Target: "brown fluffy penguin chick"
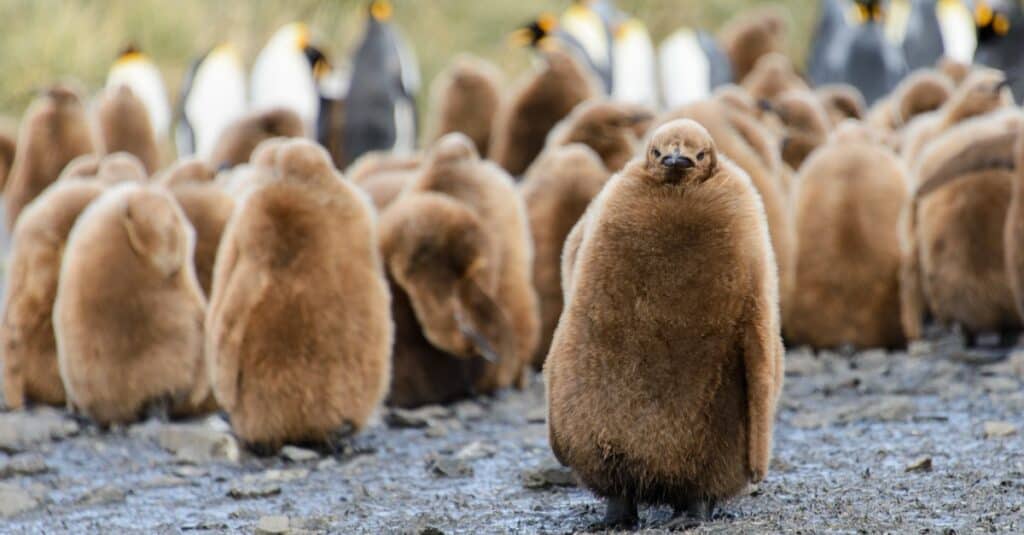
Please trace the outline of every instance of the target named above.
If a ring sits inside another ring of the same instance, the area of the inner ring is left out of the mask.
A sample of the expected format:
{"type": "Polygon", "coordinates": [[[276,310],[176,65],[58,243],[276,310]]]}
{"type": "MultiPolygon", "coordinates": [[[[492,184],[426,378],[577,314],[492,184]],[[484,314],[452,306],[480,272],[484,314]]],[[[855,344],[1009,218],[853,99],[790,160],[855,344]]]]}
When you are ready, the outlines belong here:
{"type": "Polygon", "coordinates": [[[719,35],[725,51],[729,57],[733,70],[734,80],[743,81],[754,69],[759,60],[769,54],[783,52],[786,24],[776,7],[766,8],[752,9],[741,13],[728,22],[719,35]]]}
{"type": "Polygon", "coordinates": [[[269,110],[250,114],[237,120],[225,129],[214,148],[208,162],[215,168],[231,167],[249,161],[254,149],[264,140],[280,137],[289,138],[303,136],[304,128],[302,121],[293,111],[282,108],[269,110]]]}
{"type": "Polygon", "coordinates": [[[369,194],[376,208],[381,211],[397,198],[406,185],[414,179],[424,159],[420,155],[408,156],[402,156],[379,152],[370,152],[362,156],[347,169],[345,176],[369,194]]]}
{"type": "Polygon", "coordinates": [[[526,376],[525,371],[531,361],[539,339],[540,323],[537,296],[532,280],[533,253],[525,207],[510,176],[494,163],[480,159],[471,141],[463,134],[451,133],[436,142],[421,172],[407,188],[405,193],[431,191],[447,195],[465,204],[480,218],[492,239],[500,246],[499,255],[500,261],[498,287],[495,299],[504,312],[515,336],[516,344],[514,358],[503,357],[497,365],[490,365],[477,385],[478,392],[488,392],[514,384],[525,385],[526,376]]]}
{"type": "Polygon", "coordinates": [[[867,120],[875,128],[886,131],[900,130],[918,116],[939,109],[949,98],[955,89],[948,77],[933,71],[921,70],[911,74],[898,85],[887,98],[880,100],[872,109],[867,120]]]}
{"type": "Polygon", "coordinates": [[[20,128],[14,161],[4,192],[7,229],[12,229],[21,210],[50,184],[56,180],[64,167],[78,155],[96,152],[85,110],[77,92],[66,86],[54,86],[35,100],[26,111],[20,128]]]}
{"type": "Polygon", "coordinates": [[[669,113],[660,120],[664,122],[672,119],[685,118],[697,121],[710,132],[720,153],[725,154],[749,175],[752,182],[760,194],[768,221],[775,259],[778,265],[782,305],[785,311],[791,280],[791,269],[793,245],[795,239],[786,181],[782,170],[770,168],[765,161],[730,122],[728,109],[720,102],[710,100],[685,106],[669,113]]]}
{"type": "Polygon", "coordinates": [[[758,194],[744,172],[719,153],[707,130],[691,120],[667,122],[655,131],[643,154],[607,183],[574,230],[566,248],[566,306],[545,365],[550,443],[558,460],[572,468],[586,486],[608,501],[606,524],[631,525],[637,522],[637,503],[665,504],[707,519],[717,504],[765,477],[769,466],[775,409],[782,381],[783,351],[780,335],[776,271],[764,213],[758,194]]]}
{"type": "Polygon", "coordinates": [[[805,159],[817,148],[825,142],[832,127],[827,111],[813,92],[804,90],[786,91],[771,102],[771,110],[783,123],[782,158],[793,170],[799,170],[805,159]]]}
{"type": "Polygon", "coordinates": [[[795,202],[796,256],[793,293],[783,321],[788,343],[823,348],[835,348],[848,345],[860,348],[903,346],[904,340],[900,317],[899,279],[900,251],[898,224],[900,214],[907,197],[909,181],[904,163],[892,151],[861,131],[872,127],[851,122],[841,125],[828,142],[805,162],[797,178],[798,188],[795,202]]]}
{"type": "Polygon", "coordinates": [[[392,287],[392,310],[396,333],[393,357],[393,374],[388,404],[404,407],[449,402],[472,395],[486,370],[484,358],[496,363],[504,358],[516,358],[514,334],[496,300],[500,267],[499,248],[479,217],[464,203],[440,193],[418,192],[402,196],[381,215],[381,249],[392,287]]]}
{"type": "Polygon", "coordinates": [[[547,147],[555,147],[575,143],[581,143],[587,145],[597,153],[608,170],[615,172],[622,168],[639,150],[641,132],[646,131],[654,117],[653,112],[645,107],[602,99],[593,99],[582,103],[552,131],[547,143],[547,147]]]}
{"type": "Polygon", "coordinates": [[[553,127],[571,112],[576,105],[598,94],[594,81],[581,65],[567,53],[554,50],[544,53],[544,67],[529,75],[507,96],[495,118],[488,155],[490,159],[496,162],[513,176],[521,176],[543,148],[548,134],[553,127]]]}
{"type": "Polygon", "coordinates": [[[944,55],[936,64],[936,69],[950,78],[953,82],[955,86],[959,86],[967,78],[971,71],[972,67],[970,64],[957,61],[944,55]]]}
{"type": "Polygon", "coordinates": [[[393,328],[390,316],[390,298],[380,258],[374,212],[363,194],[337,174],[327,151],[309,140],[290,140],[274,150],[274,178],[245,196],[227,225],[218,253],[207,320],[207,357],[216,399],[228,413],[235,433],[251,447],[275,449],[285,443],[331,444],[340,434],[361,430],[384,398],[390,381],[393,328]]]}
{"type": "Polygon", "coordinates": [[[960,324],[968,335],[997,332],[1010,334],[1020,328],[1021,322],[1007,275],[1004,235],[1015,179],[1011,144],[1004,137],[1015,135],[1024,123],[1024,118],[1019,110],[1014,109],[970,119],[955,126],[930,144],[921,157],[916,172],[919,182],[904,217],[904,261],[901,284],[905,329],[909,338],[920,337],[926,317],[930,315],[940,326],[960,324]]]}
{"type": "Polygon", "coordinates": [[[3,123],[0,123],[0,191],[2,191],[7,179],[13,163],[16,150],[16,142],[17,136],[16,131],[13,127],[9,128],[5,127],[3,123]]]}
{"type": "Polygon", "coordinates": [[[967,79],[949,98],[942,106],[934,112],[922,115],[907,127],[902,147],[902,155],[911,167],[915,167],[926,146],[933,140],[942,135],[955,125],[969,118],[980,116],[1004,107],[1012,106],[1013,101],[1005,74],[995,69],[979,68],[972,72],[967,79]]]}
{"type": "Polygon", "coordinates": [[[143,164],[148,174],[154,173],[159,167],[160,155],[155,136],[145,104],[127,85],[119,85],[103,91],[97,104],[96,115],[105,153],[125,152],[135,155],[143,164]]]}
{"type": "Polygon", "coordinates": [[[714,98],[718,100],[733,110],[745,113],[760,119],[763,111],[758,105],[757,101],[752,97],[748,91],[741,86],[734,84],[726,84],[716,89],[713,94],[714,98]]]}
{"type": "Polygon", "coordinates": [[[235,205],[234,199],[219,186],[213,183],[214,172],[204,161],[197,159],[189,159],[180,162],[168,170],[160,179],[160,183],[169,189],[181,207],[186,217],[195,230],[196,237],[193,261],[198,280],[205,295],[210,295],[214,265],[222,234],[235,205]]]}
{"type": "Polygon", "coordinates": [[[864,118],[866,114],[866,104],[863,96],[857,88],[848,84],[829,84],[816,88],[815,93],[819,101],[824,107],[833,125],[837,125],[847,119],[854,119],[859,120],[864,118]]]}
{"type": "Polygon", "coordinates": [[[486,155],[490,142],[492,125],[501,103],[501,89],[503,82],[503,75],[494,65],[480,58],[468,54],[464,54],[457,57],[435,80],[431,87],[432,103],[431,108],[436,115],[432,139],[436,139],[451,132],[462,132],[472,140],[481,155],[486,155]]]}
{"type": "Polygon", "coordinates": [[[65,404],[65,394],[57,363],[57,351],[52,322],[53,306],[57,291],[60,266],[65,244],[74,222],[87,205],[103,192],[102,185],[97,181],[78,178],[62,178],[47,189],[25,208],[15,227],[6,280],[5,303],[0,334],[4,357],[4,390],[6,406],[10,409],[18,409],[31,402],[58,405],[65,404]]]}
{"type": "Polygon", "coordinates": [[[1013,194],[1008,211],[1007,219],[1004,233],[1004,245],[1009,282],[1014,296],[1014,301],[1022,321],[1024,321],[1024,124],[1013,137],[1009,134],[1004,134],[999,140],[1005,145],[1012,144],[1014,152],[1013,157],[1015,167],[1014,171],[1013,194]]]}
{"type": "Polygon", "coordinates": [[[809,86],[795,71],[791,60],[782,53],[772,53],[761,58],[753,70],[742,82],[743,86],[755,100],[771,100],[785,92],[793,90],[809,90],[809,86]]]}
{"type": "Polygon", "coordinates": [[[60,370],[70,407],[103,425],[132,422],[148,411],[158,409],[172,413],[187,410],[207,398],[209,391],[203,359],[203,315],[205,303],[190,260],[194,241],[193,231],[173,198],[165,189],[124,182],[106,191],[85,209],[70,233],[64,255],[53,316],[60,370]]]}
{"type": "Polygon", "coordinates": [[[563,292],[560,275],[561,253],[568,234],[607,180],[610,174],[596,153],[584,144],[574,144],[548,148],[528,170],[519,189],[525,202],[534,248],[533,279],[539,299],[541,325],[540,340],[533,359],[534,365],[539,368],[544,362],[563,307],[563,292]]]}

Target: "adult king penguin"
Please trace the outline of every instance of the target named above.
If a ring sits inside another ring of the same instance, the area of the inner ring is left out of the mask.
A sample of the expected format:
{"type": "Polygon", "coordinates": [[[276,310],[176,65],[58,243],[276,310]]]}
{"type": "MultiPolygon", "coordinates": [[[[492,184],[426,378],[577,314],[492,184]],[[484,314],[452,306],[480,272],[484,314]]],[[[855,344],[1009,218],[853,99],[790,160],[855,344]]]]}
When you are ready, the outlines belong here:
{"type": "Polygon", "coordinates": [[[808,74],[813,84],[817,86],[838,81],[838,75],[839,65],[830,61],[833,47],[842,41],[841,34],[849,30],[849,26],[845,13],[847,9],[846,0],[821,0],[819,10],[819,17],[811,43],[811,48],[808,60],[808,74]]]}
{"type": "Polygon", "coordinates": [[[344,136],[345,154],[349,163],[371,150],[389,150],[403,154],[413,152],[417,135],[417,122],[415,96],[419,89],[419,73],[415,57],[396,28],[391,23],[393,8],[387,0],[375,0],[369,3],[366,31],[352,61],[352,75],[345,103],[344,136]]]}
{"type": "Polygon", "coordinates": [[[158,142],[166,138],[170,127],[171,119],[171,111],[167,91],[162,77],[159,70],[150,58],[132,44],[122,51],[108,72],[106,87],[111,88],[121,85],[126,85],[131,88],[132,92],[142,100],[145,105],[150,121],[158,142]]]}
{"type": "Polygon", "coordinates": [[[974,62],[1001,69],[1007,74],[1016,102],[1024,102],[1024,54],[1020,53],[1024,50],[1024,8],[1019,0],[977,0],[974,9],[977,43],[977,49],[974,56],[974,62]]]}
{"type": "Polygon", "coordinates": [[[733,81],[733,70],[728,56],[713,36],[703,31],[685,27],[677,30],[666,38],[659,47],[658,58],[662,94],[665,106],[671,109],[708,98],[714,89],[733,81]]]}
{"type": "Polygon", "coordinates": [[[827,62],[839,66],[838,74],[836,82],[849,83],[861,91],[869,105],[890,92],[899,82],[907,72],[906,62],[903,56],[902,51],[888,41],[883,32],[884,16],[883,2],[879,0],[856,0],[855,4],[857,21],[857,25],[846,32],[840,33],[841,41],[830,49],[827,62]]]}
{"type": "Polygon", "coordinates": [[[208,158],[226,127],[246,113],[246,88],[244,67],[237,51],[232,44],[221,44],[194,61],[185,75],[179,100],[175,138],[179,157],[194,155],[203,158],[208,158]]]}
{"type": "Polygon", "coordinates": [[[276,32],[258,55],[252,68],[250,83],[251,111],[257,112],[282,107],[289,109],[297,113],[304,123],[307,134],[313,135],[320,108],[319,95],[313,72],[313,67],[306,53],[309,46],[310,34],[308,27],[301,22],[294,22],[286,25],[276,32]]]}
{"type": "Polygon", "coordinates": [[[612,93],[615,88],[615,47],[612,29],[612,18],[616,16],[616,10],[609,0],[575,0],[560,17],[560,28],[565,38],[572,40],[583,52],[589,64],[600,78],[606,93],[612,93]]]}

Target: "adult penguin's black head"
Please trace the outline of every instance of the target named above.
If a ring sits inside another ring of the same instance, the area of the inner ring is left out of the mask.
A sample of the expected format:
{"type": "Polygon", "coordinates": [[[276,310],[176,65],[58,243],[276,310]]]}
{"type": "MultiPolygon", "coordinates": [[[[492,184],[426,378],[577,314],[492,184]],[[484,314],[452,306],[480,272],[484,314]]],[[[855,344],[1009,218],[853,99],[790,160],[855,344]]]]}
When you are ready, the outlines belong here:
{"type": "Polygon", "coordinates": [[[978,44],[997,42],[1007,35],[1013,27],[1014,21],[1008,5],[996,5],[988,0],[978,0],[974,9],[974,19],[978,44]]]}
{"type": "Polygon", "coordinates": [[[331,69],[331,65],[326,55],[317,47],[313,45],[307,44],[303,49],[304,54],[312,69],[315,80],[320,81],[330,73],[331,69]]]}
{"type": "Polygon", "coordinates": [[[557,18],[552,13],[543,13],[536,19],[517,29],[511,34],[510,39],[513,44],[519,46],[530,46],[536,48],[542,47],[548,43],[553,33],[557,27],[557,18]]]}
{"type": "Polygon", "coordinates": [[[885,14],[884,6],[882,0],[855,0],[855,18],[858,24],[879,23],[883,22],[885,14]]]}

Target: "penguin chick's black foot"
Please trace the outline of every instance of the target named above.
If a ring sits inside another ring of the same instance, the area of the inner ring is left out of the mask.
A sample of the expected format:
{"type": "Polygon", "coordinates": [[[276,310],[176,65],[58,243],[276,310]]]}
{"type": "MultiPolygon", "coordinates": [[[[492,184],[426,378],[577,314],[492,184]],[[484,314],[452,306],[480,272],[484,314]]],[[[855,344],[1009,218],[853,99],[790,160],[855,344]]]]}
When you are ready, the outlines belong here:
{"type": "Polygon", "coordinates": [[[633,528],[637,526],[639,519],[637,505],[633,499],[628,497],[614,497],[606,499],[606,512],[602,521],[591,527],[597,529],[624,528],[633,528]]]}
{"type": "Polygon", "coordinates": [[[254,456],[263,458],[276,456],[279,448],[273,447],[266,443],[249,443],[245,446],[254,456]]]}
{"type": "Polygon", "coordinates": [[[687,500],[685,508],[675,508],[675,517],[660,527],[667,530],[686,530],[696,528],[704,522],[712,521],[715,517],[716,500],[708,498],[695,498],[687,500]]]}
{"type": "Polygon", "coordinates": [[[350,422],[344,422],[341,427],[329,433],[325,438],[322,444],[316,445],[312,445],[321,455],[335,456],[344,454],[351,449],[350,444],[352,438],[355,434],[356,430],[355,426],[350,422]]]}
{"type": "Polygon", "coordinates": [[[170,419],[171,408],[173,404],[172,396],[168,395],[164,395],[149,401],[144,408],[146,419],[150,419],[155,420],[161,423],[168,423],[170,419]]]}

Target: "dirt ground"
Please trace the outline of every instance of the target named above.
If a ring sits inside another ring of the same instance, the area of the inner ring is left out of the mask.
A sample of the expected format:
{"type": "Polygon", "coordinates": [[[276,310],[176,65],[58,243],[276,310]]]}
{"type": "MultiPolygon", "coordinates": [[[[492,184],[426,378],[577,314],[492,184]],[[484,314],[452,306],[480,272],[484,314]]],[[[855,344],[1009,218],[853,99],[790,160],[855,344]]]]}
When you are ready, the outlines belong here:
{"type": "MultiPolygon", "coordinates": [[[[539,376],[528,391],[411,412],[390,412],[339,454],[328,458],[305,450],[288,450],[288,457],[256,458],[238,450],[221,418],[183,424],[147,423],[103,433],[76,424],[55,410],[0,414],[0,482],[0,533],[104,532],[113,533],[291,532],[296,533],[583,533],[603,515],[603,505],[554,462],[546,442],[542,388],[539,376]]],[[[725,504],[718,519],[692,529],[697,533],[841,532],[1014,533],[1024,532],[1024,352],[996,365],[980,366],[955,362],[924,346],[916,354],[868,352],[849,357],[792,350],[788,355],[786,389],[779,413],[772,471],[760,487],[725,504]]],[[[666,508],[642,509],[640,530],[654,532],[672,516],[666,508]]]]}

